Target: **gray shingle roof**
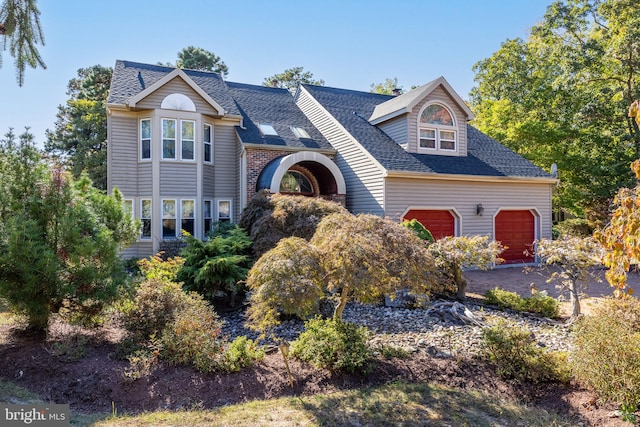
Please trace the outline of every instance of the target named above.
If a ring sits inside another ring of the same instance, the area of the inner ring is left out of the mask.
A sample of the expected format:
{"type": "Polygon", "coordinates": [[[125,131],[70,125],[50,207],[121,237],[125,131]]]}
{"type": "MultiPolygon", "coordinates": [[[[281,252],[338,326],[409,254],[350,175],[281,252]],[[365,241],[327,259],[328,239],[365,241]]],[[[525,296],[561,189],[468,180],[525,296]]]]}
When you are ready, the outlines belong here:
{"type": "MultiPolygon", "coordinates": [[[[129,61],[117,60],[115,65],[108,99],[106,103],[125,105],[126,101],[154,84],[171,72],[176,68],[156,65],[138,63],[129,61]]],[[[237,107],[229,92],[225,82],[219,75],[215,73],[190,70],[185,69],[184,72],[203,90],[223,108],[228,115],[240,115],[237,107]]]]}
{"type": "Polygon", "coordinates": [[[304,85],[305,89],[331,114],[337,119],[354,138],[388,171],[489,176],[538,177],[551,178],[549,174],[493,139],[467,124],[467,156],[449,156],[409,153],[392,140],[389,136],[367,121],[377,105],[389,101],[393,96],[319,86],[304,85]]]}
{"type": "Polygon", "coordinates": [[[244,117],[243,124],[245,129],[238,128],[237,132],[244,143],[264,144],[314,149],[333,149],[329,143],[313,125],[295,103],[293,98],[287,89],[276,88],[229,82],[227,82],[230,94],[235,100],[241,113],[244,117]],[[260,123],[272,125],[279,136],[263,136],[258,127],[260,123]],[[291,125],[300,127],[306,130],[310,138],[297,138],[290,129],[291,125]]]}

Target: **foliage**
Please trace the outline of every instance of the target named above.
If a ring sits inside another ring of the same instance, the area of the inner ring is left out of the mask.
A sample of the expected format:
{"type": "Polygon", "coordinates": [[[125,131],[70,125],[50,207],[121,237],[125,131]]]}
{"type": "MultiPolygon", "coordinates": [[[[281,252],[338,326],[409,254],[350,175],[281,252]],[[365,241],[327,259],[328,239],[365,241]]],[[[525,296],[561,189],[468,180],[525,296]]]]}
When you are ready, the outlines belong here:
{"type": "Polygon", "coordinates": [[[582,288],[586,286],[589,275],[589,268],[600,265],[603,255],[602,246],[592,237],[581,238],[575,237],[567,237],[556,240],[542,239],[537,242],[537,253],[544,263],[554,267],[547,282],[555,281],[559,283],[558,287],[563,291],[569,292],[572,308],[572,319],[580,315],[580,296],[582,288]]]}
{"type": "Polygon", "coordinates": [[[218,369],[220,363],[219,359],[223,352],[223,344],[220,334],[223,323],[210,305],[198,294],[191,292],[184,292],[181,306],[174,313],[172,321],[165,326],[160,339],[162,344],[161,354],[164,360],[173,365],[192,365],[201,372],[208,373],[218,369]]]}
{"type": "MultiPolygon", "coordinates": [[[[10,55],[14,58],[17,74],[17,80],[19,87],[23,85],[26,65],[34,68],[39,66],[46,70],[46,66],[36,46],[40,44],[44,45],[44,38],[40,22],[40,12],[36,4],[37,0],[3,0],[0,6],[0,36],[2,36],[2,50],[6,50],[8,43],[10,55]]],[[[0,55],[0,67],[3,59],[0,55]]]]}
{"type": "Polygon", "coordinates": [[[148,342],[154,337],[160,337],[166,326],[173,321],[174,315],[184,304],[185,295],[180,284],[159,278],[153,278],[144,281],[138,285],[133,296],[120,302],[118,307],[120,323],[127,333],[127,342],[135,347],[139,347],[148,342]]]}
{"type": "Polygon", "coordinates": [[[177,275],[184,264],[184,258],[178,257],[170,257],[166,259],[163,258],[163,253],[161,252],[146,259],[142,259],[137,262],[141,275],[149,280],[153,280],[177,282],[177,275]]]}
{"type": "Polygon", "coordinates": [[[463,268],[472,268],[487,269],[502,261],[498,256],[504,249],[500,243],[496,241],[490,241],[488,236],[448,236],[438,240],[433,244],[428,246],[428,251],[437,261],[439,266],[444,268],[449,277],[448,278],[455,286],[457,290],[457,298],[462,301],[465,297],[465,292],[467,284],[463,276],[463,268]]]}
{"type": "Polygon", "coordinates": [[[122,197],[117,188],[110,197],[93,187],[86,175],[76,182],[58,167],[51,168],[43,161],[39,152],[34,148],[31,135],[25,132],[17,143],[11,129],[0,143],[0,180],[3,184],[0,195],[0,295],[10,303],[13,309],[28,316],[30,329],[46,330],[50,314],[59,312],[63,308],[89,316],[97,314],[106,302],[113,300],[126,280],[123,264],[119,257],[119,249],[134,242],[137,226],[122,206],[122,197]]]}
{"type": "Polygon", "coordinates": [[[527,39],[506,40],[492,56],[477,63],[474,68],[478,85],[471,93],[471,104],[476,118],[474,123],[483,131],[547,170],[556,162],[561,180],[555,193],[555,204],[580,217],[585,216],[594,222],[606,219],[608,202],[620,187],[628,186],[634,181],[626,166],[640,155],[640,136],[637,125],[626,113],[628,107],[639,94],[636,71],[640,65],[640,8],[631,0],[560,0],[549,6],[542,22],[533,27],[527,39]]]}
{"type": "Polygon", "coordinates": [[[635,298],[630,297],[621,299],[609,299],[591,316],[584,316],[578,320],[574,333],[574,348],[570,362],[575,377],[594,390],[601,401],[611,401],[622,405],[633,412],[640,403],[640,359],[637,352],[640,347],[640,302],[635,298]]]}
{"type": "Polygon", "coordinates": [[[305,330],[291,346],[291,355],[302,360],[309,362],[315,367],[329,369],[342,370],[352,373],[358,372],[366,374],[372,367],[373,352],[369,347],[367,343],[371,333],[364,327],[360,327],[340,320],[315,318],[305,322],[305,330]]]}
{"type": "Polygon", "coordinates": [[[250,252],[252,243],[244,230],[236,226],[225,235],[217,235],[205,241],[196,238],[190,235],[185,235],[186,246],[182,249],[181,253],[184,258],[184,264],[177,274],[177,280],[183,283],[186,290],[198,292],[210,302],[223,297],[230,298],[232,305],[237,294],[244,291],[242,284],[246,277],[252,262],[250,252]]]}
{"type": "Polygon", "coordinates": [[[327,292],[339,295],[339,302],[335,309],[334,318],[340,319],[344,308],[349,298],[362,302],[380,302],[385,295],[393,295],[397,290],[408,289],[417,294],[426,294],[440,288],[440,277],[435,260],[416,233],[397,223],[374,215],[362,214],[355,216],[348,213],[336,213],[324,217],[320,222],[310,242],[323,254],[321,260],[327,275],[327,292]]]}
{"type": "Polygon", "coordinates": [[[327,215],[333,213],[347,213],[346,209],[337,203],[319,198],[278,194],[271,194],[267,192],[260,192],[252,199],[242,213],[239,226],[245,229],[253,242],[253,252],[256,259],[269,250],[275,247],[282,238],[294,236],[309,240],[313,235],[320,220],[327,215]]]}
{"type": "Polygon", "coordinates": [[[258,346],[256,342],[244,336],[238,336],[229,345],[227,350],[224,353],[223,359],[220,365],[220,369],[227,372],[237,372],[252,365],[256,361],[264,359],[264,351],[258,346]]]}
{"type": "Polygon", "coordinates": [[[306,84],[322,86],[326,83],[322,79],[314,80],[312,72],[304,71],[304,67],[294,67],[269,77],[266,77],[263,82],[263,86],[271,87],[284,88],[288,89],[291,92],[295,92],[300,84],[306,84]]]}
{"type": "Polygon", "coordinates": [[[392,95],[396,89],[402,91],[403,87],[399,85],[397,77],[393,78],[387,78],[384,82],[375,84],[374,82],[370,86],[370,92],[374,93],[392,95]]]}
{"type": "Polygon", "coordinates": [[[494,326],[482,330],[483,341],[483,351],[485,356],[496,365],[498,375],[506,379],[511,379],[521,382],[527,382],[537,383],[560,380],[568,382],[569,378],[568,368],[565,356],[556,354],[548,353],[536,344],[532,337],[531,332],[503,320],[494,326]]]}
{"type": "Polygon", "coordinates": [[[319,312],[319,303],[324,294],[324,271],[320,261],[321,255],[319,251],[305,240],[298,237],[289,237],[281,240],[276,247],[263,255],[258,260],[249,272],[247,279],[247,286],[251,290],[250,305],[247,311],[248,322],[251,328],[262,331],[268,331],[279,323],[279,314],[294,315],[303,319],[319,312]]]}
{"type": "Polygon", "coordinates": [[[408,228],[412,230],[417,234],[420,239],[425,241],[429,243],[433,243],[436,241],[430,231],[421,223],[416,219],[414,218],[410,220],[402,220],[401,225],[408,228]]]}
{"type": "MultiPolygon", "coordinates": [[[[627,273],[632,264],[637,264],[640,259],[640,184],[632,188],[620,188],[613,201],[614,209],[609,222],[605,228],[596,232],[595,237],[603,246],[606,252],[603,261],[604,265],[609,268],[606,273],[606,277],[610,285],[615,287],[615,295],[632,294],[634,290],[627,286],[627,273]]],[[[635,172],[636,178],[640,179],[640,160],[635,160],[630,167],[635,172]]]]}
{"type": "Polygon", "coordinates": [[[59,105],[54,130],[47,130],[45,146],[45,150],[55,156],[58,160],[63,161],[75,177],[79,177],[85,171],[99,189],[105,190],[107,186],[107,120],[106,103],[113,70],[109,67],[95,65],[88,68],[80,68],[77,73],[77,77],[72,79],[68,82],[66,95],[70,96],[65,105],[59,105]]]}
{"type": "Polygon", "coordinates": [[[223,77],[226,77],[228,73],[228,68],[224,62],[216,55],[212,52],[193,46],[189,46],[178,52],[178,59],[176,62],[176,67],[201,71],[206,71],[218,73],[223,77]]]}
{"type": "Polygon", "coordinates": [[[542,292],[536,293],[530,297],[521,297],[519,294],[495,287],[485,293],[486,303],[496,305],[502,308],[507,308],[519,311],[524,311],[539,314],[545,317],[553,318],[558,316],[559,310],[559,305],[558,301],[542,292]]]}
{"type": "Polygon", "coordinates": [[[553,226],[554,237],[578,237],[582,238],[592,236],[594,231],[594,227],[588,220],[580,218],[573,218],[562,221],[553,226]]]}

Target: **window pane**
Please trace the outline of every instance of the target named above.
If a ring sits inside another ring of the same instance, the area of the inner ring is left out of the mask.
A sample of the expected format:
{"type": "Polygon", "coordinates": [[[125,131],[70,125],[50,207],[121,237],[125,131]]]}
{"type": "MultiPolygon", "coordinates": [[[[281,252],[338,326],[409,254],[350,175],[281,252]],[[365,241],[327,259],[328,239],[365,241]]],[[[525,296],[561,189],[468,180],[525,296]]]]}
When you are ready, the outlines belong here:
{"type": "Polygon", "coordinates": [[[133,216],[133,200],[123,200],[123,210],[129,215],[133,216]]]}
{"type": "Polygon", "coordinates": [[[194,152],[193,148],[194,146],[194,142],[192,141],[187,141],[183,140],[182,143],[181,151],[181,155],[182,159],[191,160],[195,159],[194,158],[194,152]]]}
{"type": "Polygon", "coordinates": [[[174,159],[175,157],[175,140],[163,140],[163,158],[168,159],[174,159]]]}
{"type": "Polygon", "coordinates": [[[142,210],[141,217],[144,218],[151,218],[152,214],[152,211],[151,200],[142,200],[142,210]]]}
{"type": "Polygon", "coordinates": [[[151,238],[151,227],[152,207],[151,200],[141,200],[141,219],[142,225],[141,234],[141,238],[151,238]]]}
{"type": "Polygon", "coordinates": [[[142,219],[142,224],[141,237],[144,238],[150,238],[151,236],[151,220],[149,219],[142,219]]]}
{"type": "Polygon", "coordinates": [[[141,138],[144,139],[150,139],[151,137],[151,125],[150,120],[142,120],[141,123],[141,138]]]}
{"type": "Polygon", "coordinates": [[[419,146],[420,148],[435,149],[436,147],[436,135],[435,130],[431,129],[420,129],[420,135],[419,146]]]}
{"type": "Polygon", "coordinates": [[[450,131],[440,131],[440,134],[441,140],[451,140],[451,141],[455,140],[455,133],[450,131]]]}
{"type": "Polygon", "coordinates": [[[441,149],[448,150],[455,150],[455,142],[451,141],[441,141],[440,144],[441,149]]]}
{"type": "Polygon", "coordinates": [[[194,140],[194,122],[188,121],[182,121],[182,139],[194,140]]]}
{"type": "Polygon", "coordinates": [[[163,138],[175,139],[176,135],[176,122],[175,120],[163,119],[163,138]]]}
{"type": "Polygon", "coordinates": [[[212,210],[211,201],[207,200],[208,201],[204,201],[204,217],[207,218],[212,218],[212,210]]]}
{"type": "Polygon", "coordinates": [[[151,158],[151,141],[149,140],[142,140],[141,149],[141,156],[143,159],[147,159],[151,158]]]}
{"type": "Polygon", "coordinates": [[[204,128],[204,133],[203,140],[206,142],[211,142],[211,126],[209,125],[205,125],[204,128]]]}
{"type": "Polygon", "coordinates": [[[422,138],[431,139],[435,139],[435,130],[431,129],[420,129],[420,137],[422,138]]]}
{"type": "Polygon", "coordinates": [[[168,218],[176,218],[176,205],[175,200],[163,200],[162,204],[163,206],[163,219],[168,218]]]}
{"type": "Polygon", "coordinates": [[[430,105],[423,111],[419,122],[426,123],[453,126],[453,120],[450,114],[447,109],[440,105],[430,105]]]}
{"type": "Polygon", "coordinates": [[[211,144],[207,143],[205,143],[204,146],[204,161],[207,162],[211,162],[211,144]]]}
{"type": "Polygon", "coordinates": [[[176,220],[174,219],[163,219],[162,223],[163,227],[163,238],[166,239],[171,239],[176,237],[176,220]]]}
{"type": "Polygon", "coordinates": [[[194,211],[195,207],[194,202],[193,200],[184,200],[180,203],[182,204],[181,215],[182,213],[182,218],[193,218],[194,216],[194,211]]]}
{"type": "Polygon", "coordinates": [[[230,210],[231,206],[229,201],[219,201],[218,206],[218,219],[222,221],[226,219],[230,219],[230,210]]]}

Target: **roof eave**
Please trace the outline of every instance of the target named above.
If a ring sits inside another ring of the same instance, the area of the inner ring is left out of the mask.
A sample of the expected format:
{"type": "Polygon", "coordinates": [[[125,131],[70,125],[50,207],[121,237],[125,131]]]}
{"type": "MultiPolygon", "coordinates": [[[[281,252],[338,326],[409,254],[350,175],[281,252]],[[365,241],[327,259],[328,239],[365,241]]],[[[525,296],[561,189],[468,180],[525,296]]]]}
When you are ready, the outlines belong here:
{"type": "Polygon", "coordinates": [[[547,177],[533,177],[511,176],[492,176],[461,174],[448,174],[425,172],[402,171],[396,170],[391,170],[387,172],[386,177],[391,178],[402,178],[423,179],[438,180],[461,181],[468,181],[472,180],[476,182],[509,182],[531,183],[556,185],[560,182],[557,178],[547,177]]]}

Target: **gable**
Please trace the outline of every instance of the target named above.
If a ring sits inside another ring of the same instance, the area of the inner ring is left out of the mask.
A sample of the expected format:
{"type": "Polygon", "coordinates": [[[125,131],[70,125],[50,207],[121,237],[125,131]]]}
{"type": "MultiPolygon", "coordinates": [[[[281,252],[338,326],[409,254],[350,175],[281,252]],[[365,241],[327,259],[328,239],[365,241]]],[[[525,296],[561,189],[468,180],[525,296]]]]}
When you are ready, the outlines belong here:
{"type": "Polygon", "coordinates": [[[214,116],[220,114],[212,105],[199,94],[181,78],[177,76],[172,79],[136,103],[136,108],[141,109],[157,109],[161,108],[162,103],[165,98],[173,94],[180,94],[189,98],[195,105],[196,111],[200,113],[214,116]]]}

